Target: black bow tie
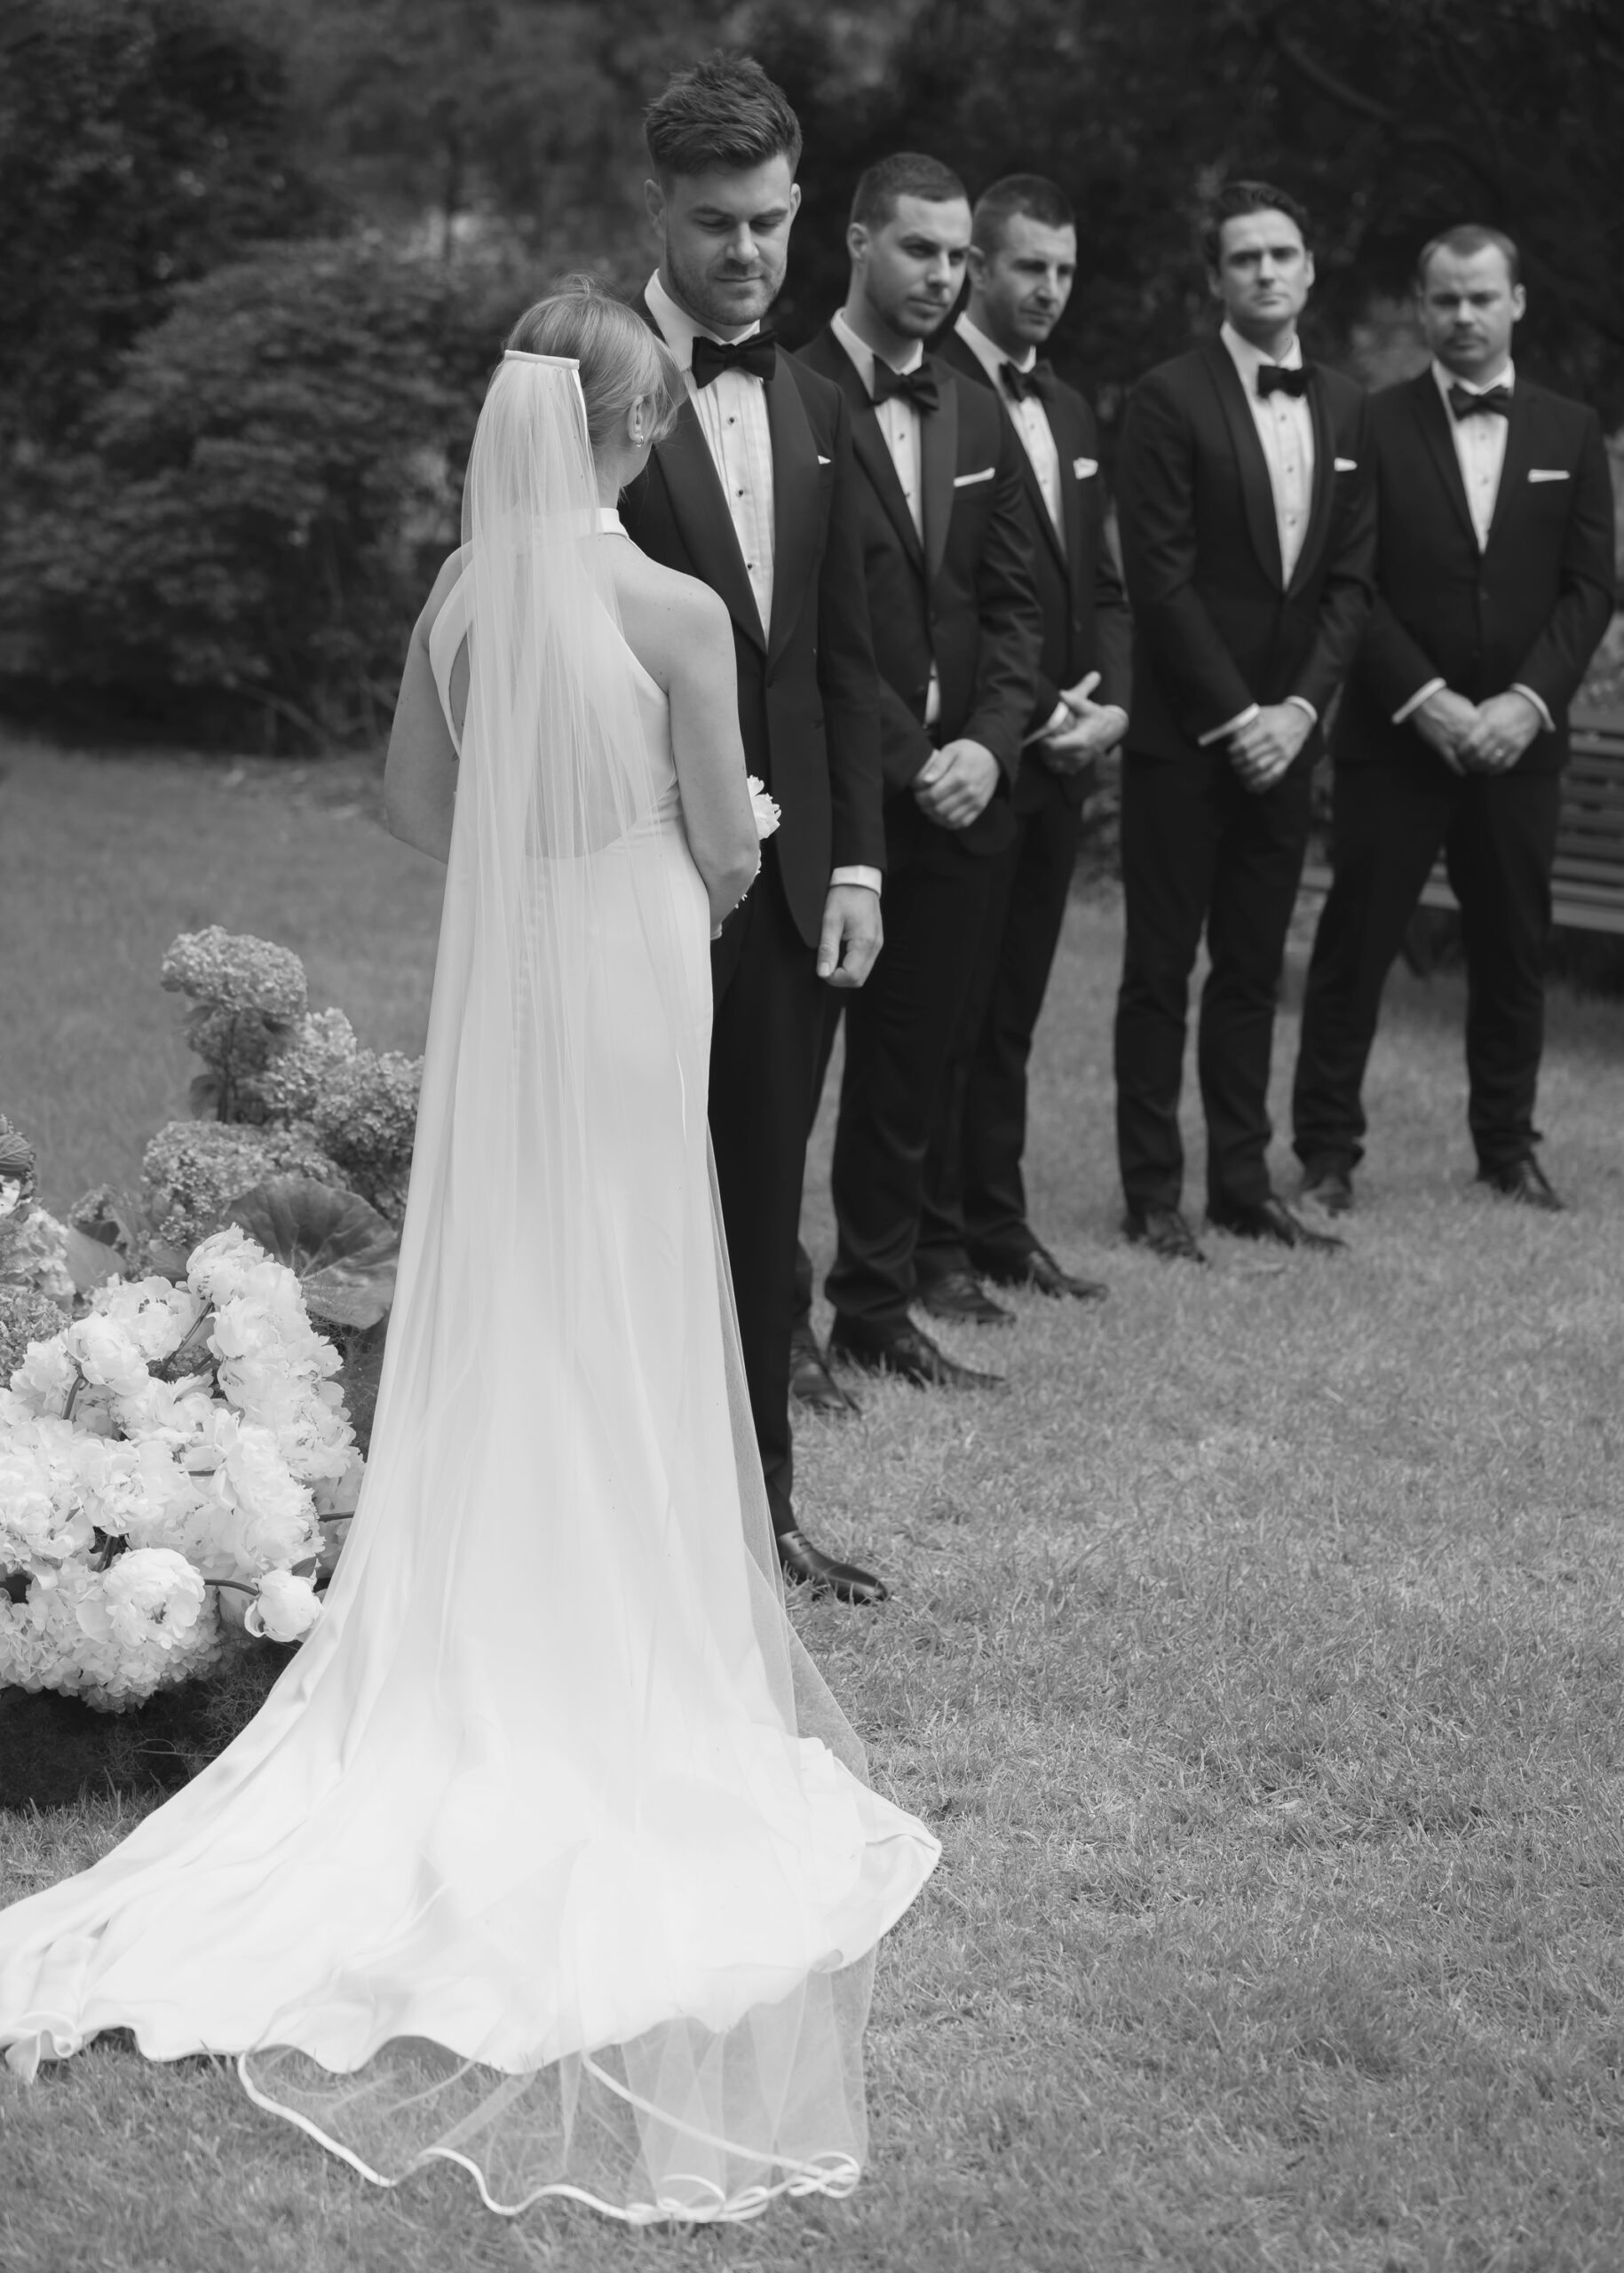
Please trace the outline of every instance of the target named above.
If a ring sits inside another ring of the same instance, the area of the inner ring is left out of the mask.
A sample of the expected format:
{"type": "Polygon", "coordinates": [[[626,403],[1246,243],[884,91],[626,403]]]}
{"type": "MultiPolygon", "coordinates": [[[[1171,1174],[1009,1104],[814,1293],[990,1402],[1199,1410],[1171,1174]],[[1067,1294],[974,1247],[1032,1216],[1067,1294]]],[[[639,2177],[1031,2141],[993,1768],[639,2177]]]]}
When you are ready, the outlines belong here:
{"type": "Polygon", "coordinates": [[[1295,368],[1288,368],[1278,364],[1264,363],[1259,366],[1256,380],[1256,393],[1264,400],[1278,392],[1301,398],[1307,394],[1311,374],[1310,367],[1306,364],[1295,368]]]}
{"type": "Polygon", "coordinates": [[[1006,390],[1015,401],[1019,402],[1032,396],[1046,404],[1053,399],[1055,381],[1052,367],[1046,360],[1038,359],[1029,369],[1024,369],[1007,360],[1000,365],[1000,376],[1006,390]]]}
{"type": "Polygon", "coordinates": [[[764,381],[772,379],[776,369],[777,350],[776,334],[771,328],[763,328],[749,337],[736,342],[721,342],[702,334],[694,335],[691,367],[695,386],[702,390],[725,370],[737,369],[764,381]]]}
{"type": "Polygon", "coordinates": [[[877,357],[875,363],[872,398],[876,407],[897,396],[907,400],[921,415],[932,415],[939,407],[939,391],[934,372],[923,362],[909,372],[899,372],[877,357]]]}
{"type": "Polygon", "coordinates": [[[1473,392],[1456,384],[1451,384],[1447,391],[1447,400],[1456,421],[1479,415],[1509,417],[1512,398],[1511,390],[1501,383],[1480,392],[1473,392]]]}

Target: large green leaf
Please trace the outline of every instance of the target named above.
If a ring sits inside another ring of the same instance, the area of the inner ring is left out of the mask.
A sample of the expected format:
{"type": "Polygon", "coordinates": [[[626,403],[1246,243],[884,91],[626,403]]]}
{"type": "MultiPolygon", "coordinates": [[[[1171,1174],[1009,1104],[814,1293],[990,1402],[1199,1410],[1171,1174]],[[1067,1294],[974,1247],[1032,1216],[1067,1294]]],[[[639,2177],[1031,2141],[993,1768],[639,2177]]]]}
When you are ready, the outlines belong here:
{"type": "Polygon", "coordinates": [[[294,1175],[269,1177],[237,1196],[222,1214],[222,1223],[240,1225],[274,1257],[296,1272],[307,1308],[319,1317],[359,1328],[375,1325],[387,1314],[393,1295],[400,1236],[385,1219],[356,1194],[294,1175]]]}

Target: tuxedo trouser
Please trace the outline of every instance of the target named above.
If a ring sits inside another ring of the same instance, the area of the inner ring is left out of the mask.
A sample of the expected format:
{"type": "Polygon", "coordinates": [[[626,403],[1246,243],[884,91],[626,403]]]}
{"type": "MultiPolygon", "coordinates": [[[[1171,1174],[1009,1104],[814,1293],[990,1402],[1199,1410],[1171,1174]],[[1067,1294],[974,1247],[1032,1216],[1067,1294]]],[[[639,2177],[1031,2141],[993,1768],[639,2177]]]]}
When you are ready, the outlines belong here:
{"type": "Polygon", "coordinates": [[[988,860],[988,899],[964,1010],[953,1041],[930,1132],[915,1270],[921,1281],[957,1270],[1007,1262],[1017,1268],[1038,1244],[1028,1223],[1022,1167],[1027,1129],[1027,1071],[1034,1034],[1060,936],[1081,836],[1081,806],[1068,801],[1058,777],[1037,766],[1042,802],[1018,817],[1012,846],[988,860]]]}
{"type": "Polygon", "coordinates": [[[1121,773],[1121,847],[1126,936],[1114,1038],[1119,1160],[1125,1196],[1132,1208],[1177,1207],[1181,1200],[1184,1160],[1178,1118],[1190,980],[1204,927],[1211,964],[1200,1001],[1197,1060],[1207,1129],[1208,1204],[1251,1207],[1269,1196],[1267,1097],[1274,1018],[1286,939],[1303,863],[1310,813],[1311,763],[1300,758],[1279,782],[1258,795],[1245,789],[1225,754],[1171,760],[1129,750],[1121,773]]]}
{"type": "Polygon", "coordinates": [[[926,1148],[934,1106],[971,976],[989,885],[989,860],[963,849],[954,834],[912,813],[887,814],[888,867],[883,902],[884,946],[865,986],[846,996],[844,1063],[831,1176],[839,1245],[825,1288],[842,1322],[885,1333],[904,1325],[915,1288],[914,1258],[923,1195],[926,1148]]]}
{"type": "Polygon", "coordinates": [[[1561,798],[1561,776],[1545,772],[1456,776],[1430,753],[1418,753],[1413,764],[1339,764],[1333,781],[1332,887],[1321,913],[1311,959],[1293,1097],[1294,1146],[1302,1160],[1335,1162],[1351,1169],[1362,1159],[1367,1122],[1360,1095],[1385,981],[1439,850],[1460,907],[1467,969],[1466,1057],[1470,1086],[1469,1124],[1480,1166],[1489,1171],[1529,1157],[1535,1143],[1534,1114],[1544,1018],[1543,956],[1550,923],[1551,877],[1561,798]]]}
{"type": "Polygon", "coordinates": [[[727,920],[712,950],[713,1009],[709,1120],[751,1407],[775,1531],[792,1526],[793,1457],[789,1410],[789,1338],[794,1302],[796,1239],[825,986],[816,976],[815,950],[804,940],[792,920],[769,846],[757,885],[727,920]]]}

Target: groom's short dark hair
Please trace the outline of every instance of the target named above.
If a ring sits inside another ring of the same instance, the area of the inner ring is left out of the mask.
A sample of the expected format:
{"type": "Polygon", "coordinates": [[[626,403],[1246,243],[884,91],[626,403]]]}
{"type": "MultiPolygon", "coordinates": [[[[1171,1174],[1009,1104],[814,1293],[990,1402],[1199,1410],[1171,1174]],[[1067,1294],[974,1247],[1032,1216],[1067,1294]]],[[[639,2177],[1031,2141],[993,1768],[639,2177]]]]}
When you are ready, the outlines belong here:
{"type": "Polygon", "coordinates": [[[784,94],[752,57],[720,50],[674,75],[645,112],[646,139],[652,162],[661,180],[702,173],[716,168],[746,170],[785,154],[793,172],[798,163],[803,139],[797,117],[784,94]]]}
{"type": "Polygon", "coordinates": [[[1019,215],[1050,229],[1075,228],[1075,212],[1070,201],[1056,183],[1037,175],[1019,174],[1003,178],[984,191],[974,206],[972,242],[983,254],[994,254],[1002,243],[1010,221],[1019,215]]]}
{"type": "Polygon", "coordinates": [[[1311,226],[1306,208],[1288,193],[1266,181],[1250,178],[1225,182],[1205,209],[1200,234],[1200,250],[1208,268],[1216,270],[1221,266],[1223,226],[1228,219],[1262,211],[1279,211],[1295,225],[1306,249],[1312,249],[1311,226]]]}
{"type": "Polygon", "coordinates": [[[907,194],[937,203],[968,199],[964,185],[955,172],[937,159],[920,153],[902,152],[883,158],[868,168],[860,178],[854,193],[850,220],[873,229],[882,228],[894,217],[899,198],[907,194]]]}

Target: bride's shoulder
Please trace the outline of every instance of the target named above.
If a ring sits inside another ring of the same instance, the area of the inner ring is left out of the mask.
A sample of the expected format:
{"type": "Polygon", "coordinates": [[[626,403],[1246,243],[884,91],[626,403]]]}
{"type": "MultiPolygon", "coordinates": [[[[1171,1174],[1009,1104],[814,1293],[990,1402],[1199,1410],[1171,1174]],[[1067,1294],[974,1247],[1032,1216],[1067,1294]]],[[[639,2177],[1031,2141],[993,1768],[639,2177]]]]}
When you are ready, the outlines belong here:
{"type": "Polygon", "coordinates": [[[624,634],[639,659],[662,685],[669,686],[673,675],[685,668],[714,669],[723,649],[732,658],[731,619],[724,601],[703,582],[658,564],[629,546],[616,564],[617,595],[624,634]]]}

